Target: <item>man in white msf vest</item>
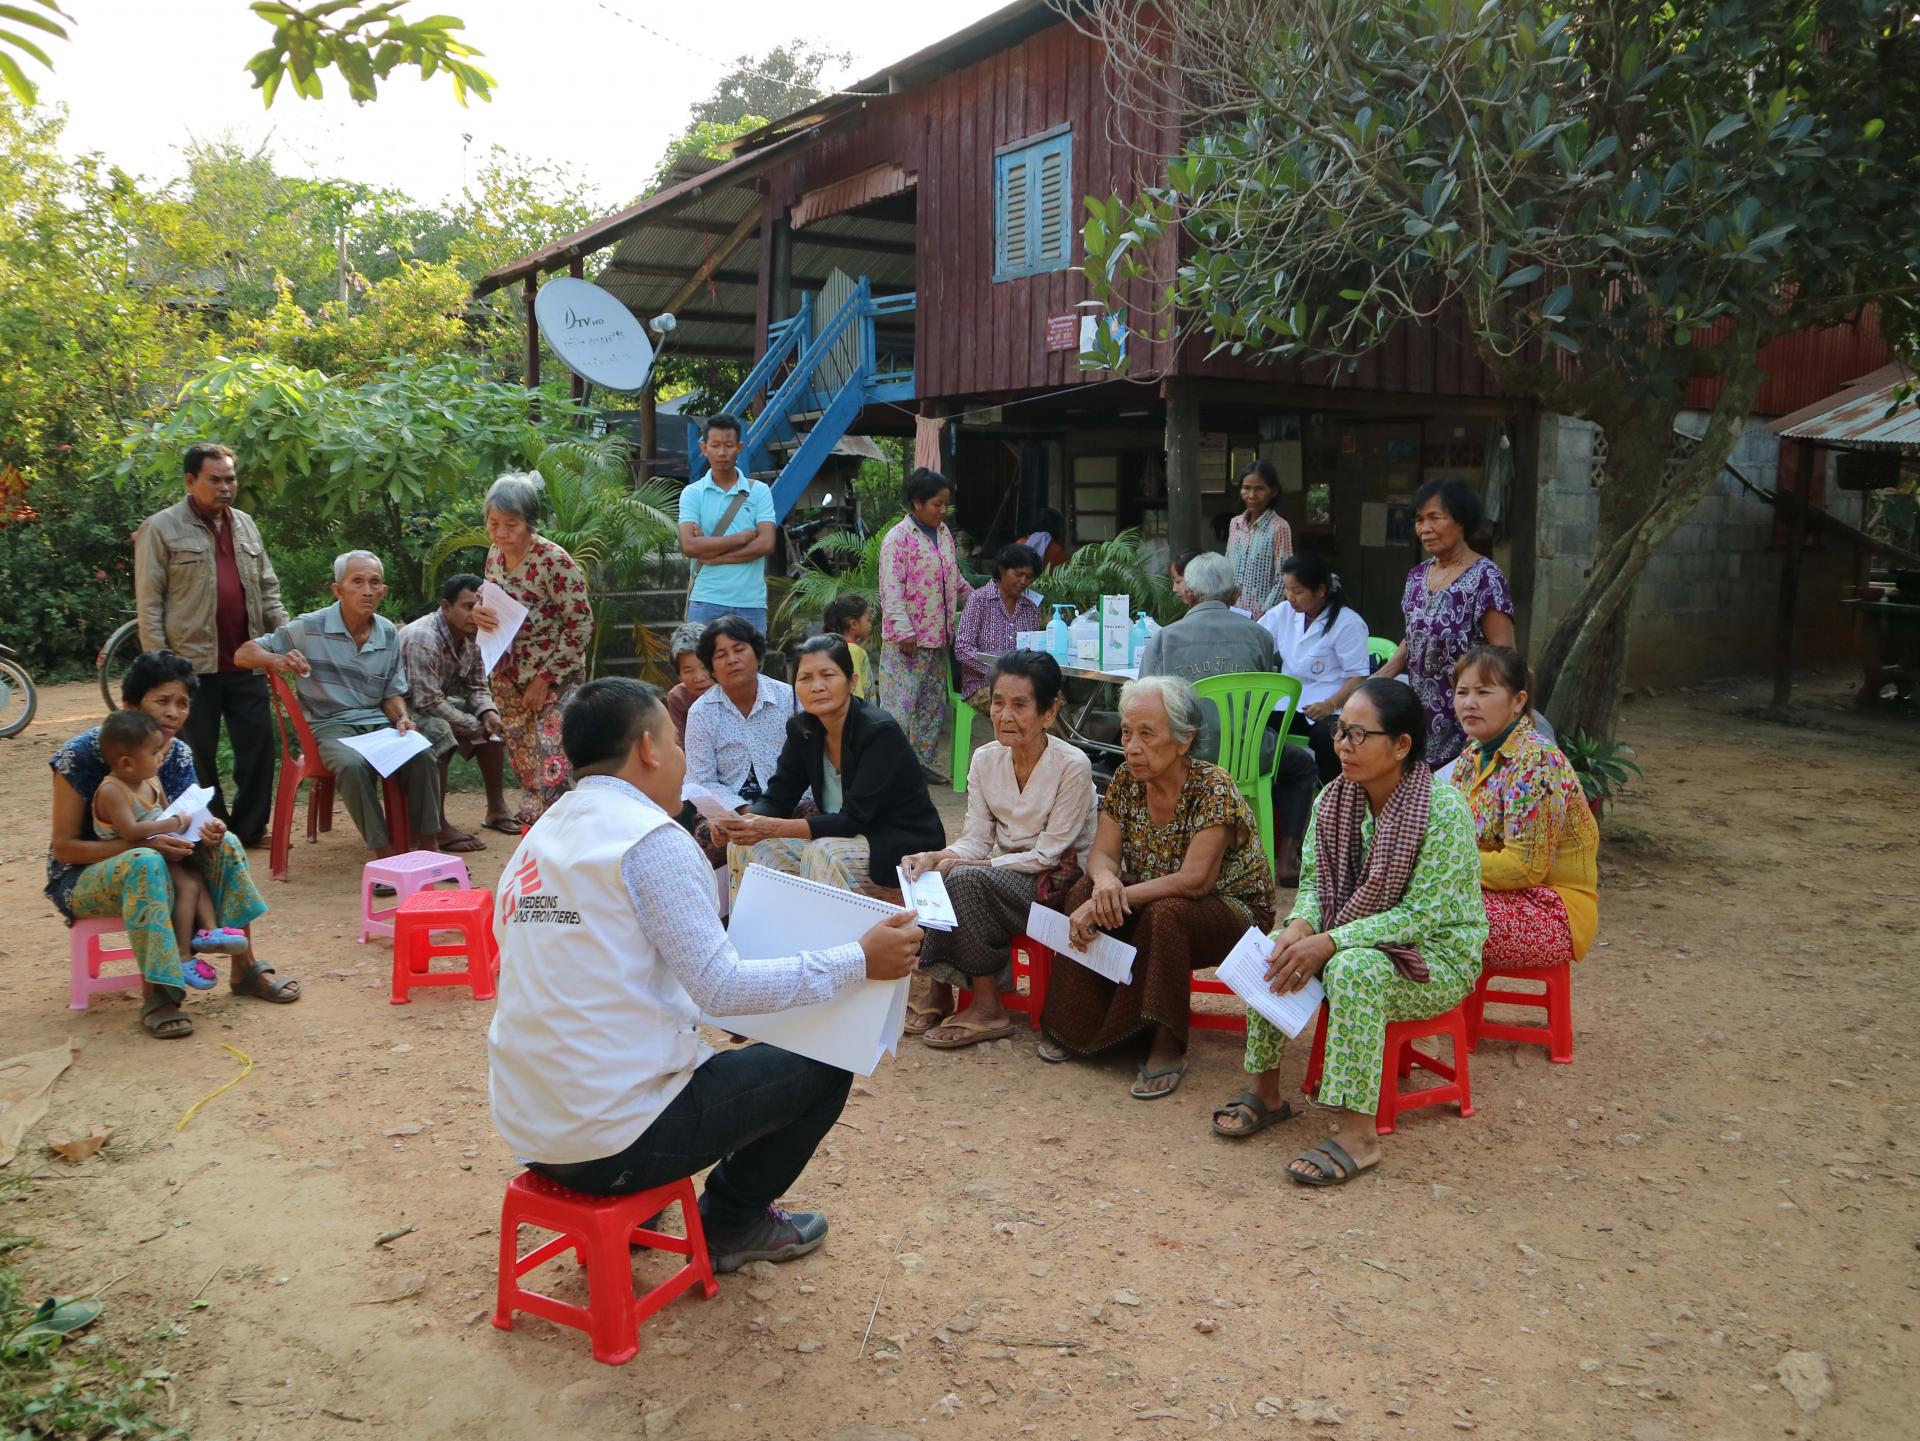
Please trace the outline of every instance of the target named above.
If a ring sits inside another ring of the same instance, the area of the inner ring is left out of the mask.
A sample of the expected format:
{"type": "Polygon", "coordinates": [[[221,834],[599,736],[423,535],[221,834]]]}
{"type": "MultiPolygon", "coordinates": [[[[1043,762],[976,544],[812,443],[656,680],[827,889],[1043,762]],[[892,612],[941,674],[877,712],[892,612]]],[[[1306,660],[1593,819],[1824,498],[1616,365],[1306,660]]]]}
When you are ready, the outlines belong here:
{"type": "Polygon", "coordinates": [[[620,1195],[663,1185],[712,1165],[699,1206],[716,1271],[730,1272],[753,1260],[784,1261],[820,1247],[829,1228],[822,1213],[789,1214],[774,1204],[794,1183],[844,1108],[851,1074],[763,1043],[717,1054],[698,1037],[699,1014],[760,1014],[820,1001],[864,979],[894,980],[910,973],[922,934],[908,911],[875,925],[856,943],[769,961],[740,958],[715,915],[711,870],[698,845],[675,822],[687,762],[658,691],[635,680],[605,677],[583,685],[564,710],[561,739],[577,783],[524,837],[498,884],[502,971],[497,1006],[489,1031],[490,1101],[495,1124],[516,1155],[537,1172],[579,1192],[620,1195]]]}

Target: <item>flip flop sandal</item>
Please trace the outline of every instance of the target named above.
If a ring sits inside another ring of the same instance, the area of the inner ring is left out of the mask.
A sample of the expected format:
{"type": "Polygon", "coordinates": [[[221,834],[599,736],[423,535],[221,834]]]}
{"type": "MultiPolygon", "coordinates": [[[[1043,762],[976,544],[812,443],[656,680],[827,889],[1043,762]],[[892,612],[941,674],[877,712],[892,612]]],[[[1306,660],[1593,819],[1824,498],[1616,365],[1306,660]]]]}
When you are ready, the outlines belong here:
{"type": "Polygon", "coordinates": [[[507,817],[505,818],[496,818],[483,821],[483,828],[507,835],[516,836],[523,834],[524,828],[517,819],[507,817]]]}
{"type": "Polygon", "coordinates": [[[1010,1020],[998,1026],[987,1026],[962,1022],[954,1017],[948,1017],[930,1029],[922,1038],[927,1047],[935,1049],[960,1049],[990,1041],[1013,1038],[1017,1029],[1010,1020]],[[961,1039],[935,1040],[930,1032],[942,1029],[951,1029],[965,1033],[961,1039]]]}
{"type": "Polygon", "coordinates": [[[1246,1091],[1216,1108],[1212,1115],[1211,1129],[1215,1134],[1231,1139],[1241,1139],[1252,1136],[1267,1127],[1290,1119],[1294,1113],[1289,1101],[1283,1100],[1278,1108],[1268,1108],[1252,1091],[1246,1091]],[[1225,1127],[1221,1124],[1223,1119],[1234,1117],[1236,1108],[1246,1110],[1253,1124],[1240,1129],[1225,1127]]]}
{"type": "Polygon", "coordinates": [[[905,1033],[910,1036],[921,1036],[941,1023],[943,1015],[941,1008],[916,1006],[909,1002],[907,1009],[907,1019],[903,1028],[905,1033]]]}
{"type": "Polygon", "coordinates": [[[1144,1063],[1138,1070],[1135,1081],[1129,1090],[1134,1099],[1157,1100],[1172,1095],[1178,1088],[1179,1080],[1188,1070],[1189,1062],[1185,1059],[1176,1066],[1149,1070],[1144,1063]],[[1174,1085],[1159,1091],[1144,1091],[1140,1089],[1142,1083],[1167,1076],[1176,1077],[1174,1085]]]}
{"type": "Polygon", "coordinates": [[[235,995],[248,996],[279,1004],[289,1004],[299,1000],[298,981],[292,979],[276,982],[267,982],[264,977],[276,974],[275,968],[262,962],[256,961],[243,972],[239,981],[230,985],[235,995]],[[290,987],[294,994],[286,994],[290,987]]]}
{"type": "Polygon", "coordinates": [[[194,1028],[191,1018],[182,1013],[159,1019],[155,1018],[156,1012],[176,1003],[162,997],[154,997],[143,1006],[140,1013],[141,1022],[150,1035],[158,1039],[179,1039],[191,1036],[194,1028]]]}
{"type": "Polygon", "coordinates": [[[1042,1061],[1052,1064],[1061,1064],[1071,1060],[1073,1052],[1051,1040],[1042,1040],[1036,1049],[1036,1053],[1042,1061]]]}
{"type": "Polygon", "coordinates": [[[1289,1165],[1286,1174],[1294,1181],[1304,1185],[1319,1187],[1343,1185],[1365,1171],[1375,1169],[1378,1163],[1361,1168],[1337,1141],[1329,1139],[1304,1151],[1294,1159],[1306,1161],[1321,1173],[1313,1177],[1294,1170],[1289,1165]]]}
{"type": "Polygon", "coordinates": [[[443,853],[454,854],[469,854],[485,851],[487,847],[485,842],[474,836],[468,835],[451,842],[442,842],[440,848],[443,853]]]}

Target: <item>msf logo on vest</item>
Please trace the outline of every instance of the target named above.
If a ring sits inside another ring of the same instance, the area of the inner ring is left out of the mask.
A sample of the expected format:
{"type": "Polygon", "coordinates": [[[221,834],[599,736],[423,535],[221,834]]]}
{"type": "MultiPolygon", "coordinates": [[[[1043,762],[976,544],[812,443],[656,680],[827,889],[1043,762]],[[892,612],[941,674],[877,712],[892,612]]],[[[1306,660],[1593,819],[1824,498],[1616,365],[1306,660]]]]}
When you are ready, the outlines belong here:
{"type": "Polygon", "coordinates": [[[499,915],[501,926],[512,920],[522,923],[580,925],[580,912],[562,906],[560,896],[555,892],[543,890],[541,878],[536,858],[529,854],[502,890],[499,915]]]}

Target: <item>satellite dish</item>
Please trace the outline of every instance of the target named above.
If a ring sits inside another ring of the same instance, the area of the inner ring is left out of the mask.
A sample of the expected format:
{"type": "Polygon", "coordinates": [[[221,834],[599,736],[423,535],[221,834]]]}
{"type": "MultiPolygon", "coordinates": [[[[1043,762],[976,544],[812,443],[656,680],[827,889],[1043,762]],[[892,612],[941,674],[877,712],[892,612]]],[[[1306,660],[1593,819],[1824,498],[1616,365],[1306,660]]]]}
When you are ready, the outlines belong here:
{"type": "Polygon", "coordinates": [[[594,386],[618,393],[635,393],[646,388],[655,352],[642,323],[611,293],[583,279],[564,277],[548,281],[535,296],[534,311],[539,330],[564,365],[594,386]]]}

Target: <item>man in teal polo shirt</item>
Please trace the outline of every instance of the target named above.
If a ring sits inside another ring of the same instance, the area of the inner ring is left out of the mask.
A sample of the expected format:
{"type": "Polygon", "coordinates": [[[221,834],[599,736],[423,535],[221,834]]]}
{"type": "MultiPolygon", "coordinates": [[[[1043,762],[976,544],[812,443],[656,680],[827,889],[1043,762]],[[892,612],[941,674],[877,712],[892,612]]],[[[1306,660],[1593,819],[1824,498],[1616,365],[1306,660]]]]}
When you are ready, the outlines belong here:
{"type": "Polygon", "coordinates": [[[742,429],[738,418],[723,413],[710,418],[700,450],[711,467],[708,475],[687,485],[681,495],[679,518],[681,552],[694,563],[687,619],[702,625],[731,613],[746,618],[764,635],[768,624],[765,558],[773,552],[775,527],[771,491],[765,484],[741,475],[738,470],[742,429]]]}

